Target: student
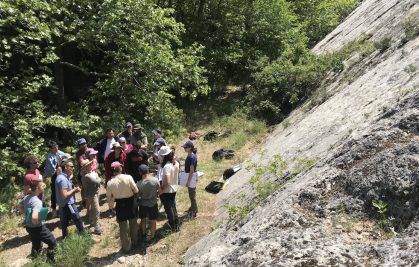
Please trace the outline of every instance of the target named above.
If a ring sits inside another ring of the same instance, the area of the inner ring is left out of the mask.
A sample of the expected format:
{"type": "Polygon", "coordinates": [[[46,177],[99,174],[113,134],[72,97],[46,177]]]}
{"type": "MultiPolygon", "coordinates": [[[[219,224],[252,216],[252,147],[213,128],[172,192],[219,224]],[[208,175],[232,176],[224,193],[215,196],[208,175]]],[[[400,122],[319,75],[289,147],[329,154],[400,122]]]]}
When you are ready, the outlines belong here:
{"type": "MultiPolygon", "coordinates": [[[[32,181],[42,181],[42,176],[39,171],[38,169],[39,163],[38,159],[33,155],[30,155],[25,158],[24,163],[24,164],[26,168],[26,172],[24,178],[23,185],[24,183],[24,190],[25,194],[30,194],[31,192],[30,185],[32,181]]],[[[39,197],[42,201],[43,199],[43,194],[40,194],[39,197]]]]}
{"type": "Polygon", "coordinates": [[[140,196],[139,205],[139,217],[141,220],[141,228],[140,226],[142,236],[146,236],[146,219],[148,218],[151,226],[150,231],[150,235],[147,241],[151,243],[154,239],[156,230],[156,221],[158,217],[158,210],[157,201],[158,193],[160,186],[159,182],[156,178],[148,176],[149,170],[147,165],[142,164],[138,168],[139,173],[142,179],[136,183],[139,190],[139,198],[140,196]]]}
{"type": "Polygon", "coordinates": [[[55,185],[57,176],[61,173],[62,169],[61,168],[61,162],[66,159],[70,158],[70,155],[67,154],[60,150],[58,144],[54,141],[50,141],[48,145],[50,150],[46,158],[44,173],[45,178],[51,177],[51,184],[50,182],[51,190],[51,206],[53,218],[57,216],[56,206],[57,202],[55,189],[55,185]]]}
{"type": "Polygon", "coordinates": [[[100,179],[97,173],[92,170],[92,166],[93,160],[84,159],[81,163],[81,167],[86,174],[82,177],[82,181],[85,194],[87,212],[86,216],[88,217],[90,223],[94,228],[94,234],[101,235],[102,231],[99,222],[100,214],[99,197],[100,179]]]}
{"type": "Polygon", "coordinates": [[[119,225],[121,244],[122,242],[122,249],[126,254],[130,251],[132,246],[137,244],[138,232],[138,228],[136,215],[134,194],[138,193],[138,189],[131,175],[122,174],[122,164],[119,162],[113,162],[111,166],[113,173],[112,179],[108,183],[106,191],[107,199],[109,203],[109,206],[113,206],[114,200],[116,203],[115,212],[116,210],[116,218],[119,225]]]}
{"type": "Polygon", "coordinates": [[[111,151],[105,161],[104,168],[105,166],[105,187],[111,178],[112,172],[111,164],[114,162],[118,162],[121,163],[122,169],[122,173],[125,173],[126,157],[126,155],[118,141],[113,144],[113,151],[111,151]]]}
{"type": "Polygon", "coordinates": [[[175,170],[173,164],[173,151],[168,146],[164,146],[160,148],[158,153],[159,157],[162,157],[161,168],[162,166],[162,181],[160,189],[160,198],[165,210],[168,220],[170,227],[175,231],[179,231],[179,220],[177,212],[175,199],[176,195],[176,186],[173,180],[175,176],[175,170]]]}
{"type": "Polygon", "coordinates": [[[32,208],[32,213],[29,221],[27,221],[25,227],[30,237],[32,243],[31,256],[34,257],[42,251],[42,242],[48,245],[48,249],[47,256],[49,259],[54,260],[54,250],[56,246],[56,240],[48,228],[45,226],[44,221],[41,220],[40,216],[40,212],[42,208],[42,202],[39,197],[44,191],[46,186],[45,183],[39,180],[32,180],[29,185],[30,190],[30,194],[25,196],[21,201],[19,205],[19,209],[24,213],[26,218],[26,213],[28,208],[32,208]]]}
{"type": "Polygon", "coordinates": [[[141,164],[148,165],[148,159],[149,157],[146,151],[142,149],[142,145],[141,141],[138,141],[136,145],[135,143],[134,149],[129,152],[126,157],[126,163],[127,165],[125,169],[126,169],[127,174],[131,175],[136,183],[137,182],[141,179],[139,172],[139,167],[141,164]]]}
{"type": "Polygon", "coordinates": [[[60,206],[60,219],[63,239],[68,235],[67,227],[72,219],[80,233],[85,230],[84,229],[79,212],[75,204],[75,194],[81,191],[80,187],[75,187],[72,181],[73,175],[74,165],[72,160],[66,160],[68,161],[62,162],[61,167],[63,168],[63,172],[59,175],[57,177],[55,185],[55,189],[57,201],[60,206]]]}
{"type": "Polygon", "coordinates": [[[188,140],[183,146],[182,144],[182,146],[187,153],[187,157],[185,161],[185,172],[188,173],[188,179],[186,185],[188,189],[189,198],[191,203],[191,205],[187,212],[191,218],[195,218],[197,216],[198,210],[196,198],[196,184],[193,188],[191,185],[192,176],[195,174],[196,176],[197,168],[197,162],[196,151],[192,142],[188,140]]]}

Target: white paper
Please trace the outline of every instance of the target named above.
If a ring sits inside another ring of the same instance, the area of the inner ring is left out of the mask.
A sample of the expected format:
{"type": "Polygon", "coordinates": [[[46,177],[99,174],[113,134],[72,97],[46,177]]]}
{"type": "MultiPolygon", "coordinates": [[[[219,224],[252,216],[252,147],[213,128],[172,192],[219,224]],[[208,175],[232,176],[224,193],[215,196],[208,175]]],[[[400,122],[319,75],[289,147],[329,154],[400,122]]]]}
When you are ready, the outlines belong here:
{"type": "MultiPolygon", "coordinates": [[[[184,186],[186,186],[188,180],[189,174],[189,173],[184,172],[180,172],[179,175],[179,185],[184,186]]],[[[197,176],[198,176],[196,172],[195,172],[192,177],[189,186],[191,188],[195,188],[197,183],[197,176]]]]}

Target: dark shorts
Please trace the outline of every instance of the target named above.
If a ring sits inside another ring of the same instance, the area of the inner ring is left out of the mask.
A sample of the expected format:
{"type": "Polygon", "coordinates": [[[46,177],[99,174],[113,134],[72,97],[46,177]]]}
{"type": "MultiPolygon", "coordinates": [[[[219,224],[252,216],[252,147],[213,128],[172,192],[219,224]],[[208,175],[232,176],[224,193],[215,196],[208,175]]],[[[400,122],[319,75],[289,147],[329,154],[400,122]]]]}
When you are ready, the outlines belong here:
{"type": "Polygon", "coordinates": [[[140,219],[147,218],[147,217],[151,220],[156,220],[158,217],[158,208],[157,203],[155,206],[151,207],[141,206],[140,204],[139,209],[139,217],[140,219]]]}

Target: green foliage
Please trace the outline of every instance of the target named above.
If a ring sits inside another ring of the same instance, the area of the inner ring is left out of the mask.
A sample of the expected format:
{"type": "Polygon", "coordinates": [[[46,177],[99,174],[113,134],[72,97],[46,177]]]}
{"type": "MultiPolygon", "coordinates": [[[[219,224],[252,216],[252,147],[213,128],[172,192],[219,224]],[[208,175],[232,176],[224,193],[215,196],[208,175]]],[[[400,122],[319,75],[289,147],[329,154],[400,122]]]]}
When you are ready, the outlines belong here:
{"type": "Polygon", "coordinates": [[[14,210],[18,203],[18,200],[16,199],[16,195],[23,189],[15,184],[13,179],[11,179],[10,182],[5,185],[0,191],[0,216],[5,214],[9,214],[13,213],[14,210]]]}
{"type": "Polygon", "coordinates": [[[374,46],[376,49],[382,51],[380,52],[387,50],[389,48],[390,48],[392,40],[391,37],[384,37],[384,38],[376,42],[374,42],[374,46]]]}
{"type": "Polygon", "coordinates": [[[406,42],[413,39],[419,35],[419,11],[417,10],[410,15],[403,21],[402,26],[404,30],[405,34],[404,42],[406,42]]]}
{"type": "Polygon", "coordinates": [[[410,75],[411,76],[413,76],[416,71],[417,71],[418,67],[412,64],[410,64],[404,68],[404,71],[410,75]]]}
{"type": "Polygon", "coordinates": [[[88,262],[89,258],[89,253],[94,243],[94,242],[90,235],[86,234],[70,234],[66,239],[58,244],[55,255],[56,265],[60,267],[81,267],[85,266],[88,262]]]}
{"type": "Polygon", "coordinates": [[[54,266],[47,258],[45,254],[41,253],[35,258],[31,260],[31,261],[24,265],[24,267],[50,267],[54,266]]]}
{"type": "Polygon", "coordinates": [[[385,202],[381,200],[373,200],[372,203],[375,208],[376,208],[378,213],[382,216],[384,216],[388,209],[388,203],[385,202]]]}

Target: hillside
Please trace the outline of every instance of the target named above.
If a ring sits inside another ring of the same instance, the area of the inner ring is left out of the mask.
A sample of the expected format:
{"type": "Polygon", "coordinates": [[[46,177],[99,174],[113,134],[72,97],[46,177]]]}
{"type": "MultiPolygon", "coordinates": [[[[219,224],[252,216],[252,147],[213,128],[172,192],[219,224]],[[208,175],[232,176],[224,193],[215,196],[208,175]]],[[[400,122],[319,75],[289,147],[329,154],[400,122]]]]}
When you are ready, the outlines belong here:
{"type": "Polygon", "coordinates": [[[217,197],[217,227],[211,234],[189,249],[186,256],[188,266],[417,266],[419,262],[419,196],[419,78],[418,74],[419,50],[418,26],[419,4],[413,0],[365,0],[349,16],[346,20],[314,47],[313,51],[322,54],[347,49],[353,53],[344,63],[343,71],[330,73],[323,85],[314,96],[274,129],[261,150],[246,162],[247,167],[232,177],[230,182],[217,197]],[[279,189],[264,200],[255,202],[264,190],[269,184],[279,189]]]}

